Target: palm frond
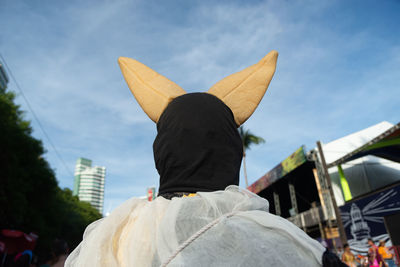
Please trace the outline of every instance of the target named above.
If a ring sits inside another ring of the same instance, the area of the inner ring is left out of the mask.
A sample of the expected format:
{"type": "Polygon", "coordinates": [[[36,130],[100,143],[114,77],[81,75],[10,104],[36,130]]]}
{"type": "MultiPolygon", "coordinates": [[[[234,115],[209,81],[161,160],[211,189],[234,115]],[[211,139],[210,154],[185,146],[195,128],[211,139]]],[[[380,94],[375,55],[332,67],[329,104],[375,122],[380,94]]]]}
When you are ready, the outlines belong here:
{"type": "Polygon", "coordinates": [[[261,137],[257,136],[253,134],[248,130],[245,130],[243,126],[242,126],[240,127],[239,128],[239,133],[242,139],[243,145],[245,150],[248,150],[252,144],[258,144],[265,143],[265,140],[261,137]]]}

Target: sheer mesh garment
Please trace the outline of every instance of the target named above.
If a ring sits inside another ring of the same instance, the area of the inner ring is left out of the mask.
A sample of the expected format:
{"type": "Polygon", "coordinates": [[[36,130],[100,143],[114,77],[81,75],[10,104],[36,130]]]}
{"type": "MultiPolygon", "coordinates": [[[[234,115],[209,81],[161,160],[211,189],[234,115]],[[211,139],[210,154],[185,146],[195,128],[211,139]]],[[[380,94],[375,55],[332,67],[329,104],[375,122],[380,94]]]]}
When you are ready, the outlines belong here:
{"type": "Polygon", "coordinates": [[[109,216],[93,223],[87,227],[82,243],[69,255],[65,266],[222,266],[321,266],[321,261],[324,248],[316,241],[312,239],[296,226],[283,218],[270,214],[268,201],[248,191],[235,186],[229,186],[223,191],[200,193],[193,197],[174,198],[170,200],[160,197],[151,202],[144,199],[131,198],[119,207],[109,216]]]}

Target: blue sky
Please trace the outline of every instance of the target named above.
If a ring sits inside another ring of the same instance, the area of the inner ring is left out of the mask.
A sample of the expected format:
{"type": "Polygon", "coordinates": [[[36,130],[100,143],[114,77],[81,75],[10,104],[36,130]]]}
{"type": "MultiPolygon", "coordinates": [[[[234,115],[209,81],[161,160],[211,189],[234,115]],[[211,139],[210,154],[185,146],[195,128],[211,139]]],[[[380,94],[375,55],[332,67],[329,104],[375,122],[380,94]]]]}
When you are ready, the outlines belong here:
{"type": "MultiPolygon", "coordinates": [[[[317,140],[327,142],[385,120],[394,123],[400,122],[400,32],[400,1],[166,1],[22,1],[2,0],[0,4],[0,50],[38,117],[70,170],[66,170],[33,118],[21,96],[16,99],[33,125],[34,136],[42,140],[47,151],[46,157],[55,171],[61,187],[72,187],[75,161],[79,157],[91,158],[94,164],[107,167],[105,202],[105,212],[110,211],[130,197],[144,195],[147,186],[158,185],[158,175],[153,163],[152,144],[156,134],[155,124],[146,116],[134,99],[122,77],[117,62],[119,56],[135,58],[178,84],[188,92],[205,91],[222,78],[255,63],[273,48],[280,53],[276,73],[260,106],[244,126],[265,139],[266,143],[252,148],[248,153],[247,163],[249,183],[256,180],[303,144],[310,150],[317,140]]],[[[9,90],[17,91],[15,84],[10,81],[9,90]]]]}

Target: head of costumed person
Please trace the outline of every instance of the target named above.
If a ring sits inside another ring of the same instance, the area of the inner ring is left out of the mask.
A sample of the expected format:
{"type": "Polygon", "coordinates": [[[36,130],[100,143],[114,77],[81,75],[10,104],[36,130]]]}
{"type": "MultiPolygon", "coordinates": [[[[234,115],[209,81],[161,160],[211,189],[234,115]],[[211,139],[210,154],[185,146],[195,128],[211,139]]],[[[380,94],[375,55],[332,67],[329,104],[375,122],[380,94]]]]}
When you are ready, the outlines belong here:
{"type": "Polygon", "coordinates": [[[122,72],[131,91],[142,108],[146,113],[157,125],[157,136],[153,145],[154,159],[160,178],[159,195],[169,199],[175,196],[180,196],[191,193],[224,190],[228,185],[239,185],[239,174],[243,150],[243,146],[237,128],[247,120],[255,110],[266,91],[275,71],[278,53],[273,50],[256,64],[239,72],[229,76],[217,83],[204,93],[187,93],[178,85],[139,62],[133,59],[121,57],[119,62],[122,72]]]}

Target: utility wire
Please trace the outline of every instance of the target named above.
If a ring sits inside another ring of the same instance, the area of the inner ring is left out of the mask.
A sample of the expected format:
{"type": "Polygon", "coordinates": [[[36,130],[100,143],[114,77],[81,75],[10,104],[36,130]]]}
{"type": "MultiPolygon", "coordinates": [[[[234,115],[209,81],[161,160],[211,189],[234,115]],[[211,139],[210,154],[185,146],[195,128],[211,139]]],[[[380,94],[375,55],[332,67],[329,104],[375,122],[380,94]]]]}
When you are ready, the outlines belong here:
{"type": "Polygon", "coordinates": [[[26,103],[34,118],[48,141],[54,150],[58,158],[69,174],[69,175],[73,176],[72,172],[71,171],[67,166],[67,165],[56,148],[54,144],[51,140],[49,136],[42,125],[38,117],[31,106],[27,98],[23,92],[12,72],[4,58],[0,52],[0,57],[4,63],[4,66],[5,64],[7,70],[15,84],[26,103]]]}

